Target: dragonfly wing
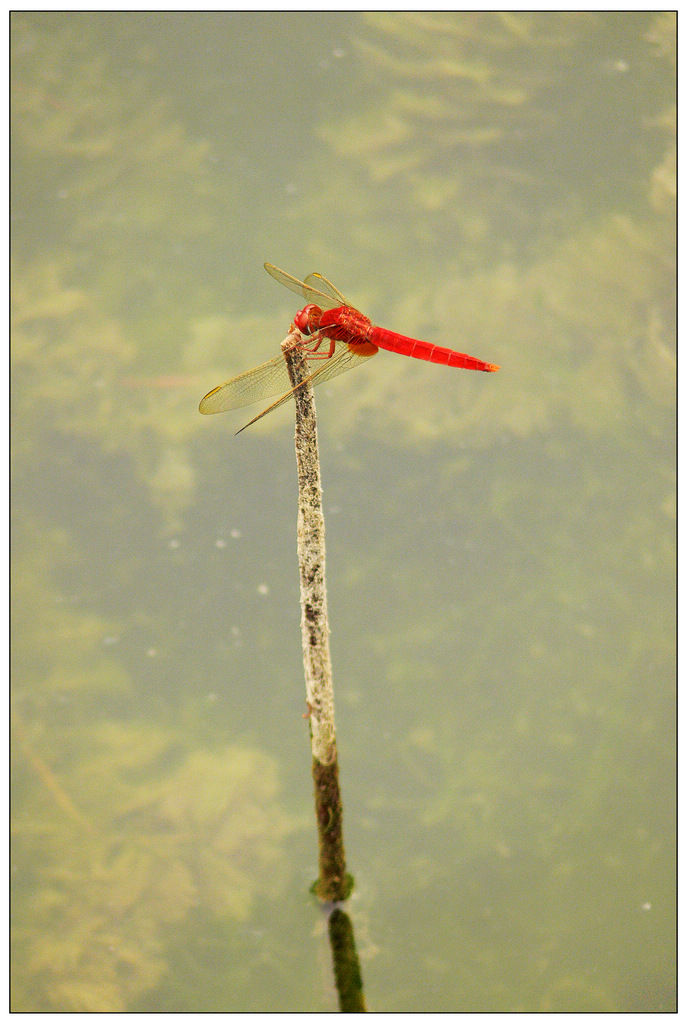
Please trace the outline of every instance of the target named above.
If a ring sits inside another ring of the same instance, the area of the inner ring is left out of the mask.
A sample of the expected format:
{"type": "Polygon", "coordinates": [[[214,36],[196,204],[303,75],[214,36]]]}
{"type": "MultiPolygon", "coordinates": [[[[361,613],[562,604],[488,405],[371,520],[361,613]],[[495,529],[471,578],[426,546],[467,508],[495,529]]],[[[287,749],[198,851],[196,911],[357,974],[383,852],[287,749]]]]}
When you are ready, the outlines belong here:
{"type": "Polygon", "coordinates": [[[314,386],[329,380],[342,373],[347,371],[369,359],[376,351],[365,354],[358,353],[349,348],[347,344],[339,342],[332,358],[322,360],[320,364],[308,378],[314,386]]]}
{"type": "MultiPolygon", "coordinates": [[[[260,400],[276,395],[283,395],[275,405],[270,407],[270,411],[292,396],[292,388],[284,356],[281,354],[271,360],[239,375],[209,392],[200,402],[199,411],[206,415],[219,413],[246,406],[260,400]]],[[[370,355],[361,355],[351,351],[345,343],[339,343],[330,358],[312,359],[309,366],[316,366],[307,379],[313,386],[330,379],[368,358],[370,355]]]]}
{"type": "Polygon", "coordinates": [[[339,291],[325,278],[319,274],[310,274],[304,282],[290,275],[269,263],[265,263],[264,266],[268,273],[277,281],[298,295],[324,309],[329,309],[348,304],[339,291]]]}
{"type": "MultiPolygon", "coordinates": [[[[342,344],[331,358],[324,360],[309,376],[304,379],[298,387],[304,387],[311,383],[313,387],[338,375],[350,369],[368,359],[374,352],[364,355],[357,354],[349,349],[347,345],[342,344]]],[[[240,432],[283,404],[293,396],[295,389],[291,389],[241,428],[240,432]]]]}
{"type": "Polygon", "coordinates": [[[328,296],[331,301],[332,299],[334,304],[331,308],[342,306],[350,306],[345,298],[332,283],[322,275],[318,273],[312,273],[307,276],[304,283],[307,289],[317,292],[317,294],[328,296]]]}
{"type": "Polygon", "coordinates": [[[284,356],[280,354],[271,360],[239,375],[209,392],[200,402],[199,411],[204,414],[214,414],[245,406],[271,396],[280,394],[291,387],[284,356]]]}

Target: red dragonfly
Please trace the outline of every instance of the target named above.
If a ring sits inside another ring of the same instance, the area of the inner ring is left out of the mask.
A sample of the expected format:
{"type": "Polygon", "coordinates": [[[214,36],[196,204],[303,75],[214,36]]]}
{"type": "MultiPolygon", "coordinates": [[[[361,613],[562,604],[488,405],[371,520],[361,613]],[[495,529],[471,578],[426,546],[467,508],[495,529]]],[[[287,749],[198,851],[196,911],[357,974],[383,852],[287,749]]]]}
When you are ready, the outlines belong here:
{"type": "MultiPolygon", "coordinates": [[[[491,372],[498,370],[498,366],[452,350],[404,336],[372,324],[371,320],[349,304],[342,294],[325,278],[317,273],[310,274],[303,283],[268,262],[263,266],[274,279],[307,300],[308,304],[295,315],[293,323],[302,336],[301,343],[309,361],[317,361],[318,365],[301,384],[319,384],[349,369],[374,355],[380,348],[436,363],[461,368],[491,372]]],[[[245,406],[274,395],[282,395],[241,429],[245,429],[292,397],[293,391],[284,358],[281,354],[271,360],[239,375],[209,392],[200,402],[199,411],[204,414],[214,414],[245,406]]]]}

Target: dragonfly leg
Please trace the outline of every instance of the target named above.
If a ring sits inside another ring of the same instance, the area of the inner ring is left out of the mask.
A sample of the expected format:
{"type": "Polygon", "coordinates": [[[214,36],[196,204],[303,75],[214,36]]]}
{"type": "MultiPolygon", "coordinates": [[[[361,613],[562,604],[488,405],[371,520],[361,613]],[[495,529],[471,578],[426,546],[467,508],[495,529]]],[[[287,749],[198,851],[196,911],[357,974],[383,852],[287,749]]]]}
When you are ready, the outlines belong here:
{"type": "Polygon", "coordinates": [[[307,352],[309,358],[318,359],[328,359],[332,357],[334,353],[336,344],[335,339],[329,339],[329,349],[325,352],[320,352],[319,350],[322,343],[325,338],[324,334],[319,332],[304,346],[307,352]]]}

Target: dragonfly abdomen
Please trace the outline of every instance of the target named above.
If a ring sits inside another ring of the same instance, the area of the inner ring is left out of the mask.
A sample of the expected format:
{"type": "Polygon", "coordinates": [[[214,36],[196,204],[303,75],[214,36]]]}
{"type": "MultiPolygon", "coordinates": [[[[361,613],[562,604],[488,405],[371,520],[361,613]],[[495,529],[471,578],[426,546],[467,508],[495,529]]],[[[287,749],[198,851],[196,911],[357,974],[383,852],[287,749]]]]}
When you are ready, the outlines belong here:
{"type": "Polygon", "coordinates": [[[500,369],[496,365],[487,363],[474,357],[453,350],[401,335],[383,328],[374,327],[371,332],[371,339],[378,347],[412,357],[443,365],[461,368],[491,372],[500,369]]]}

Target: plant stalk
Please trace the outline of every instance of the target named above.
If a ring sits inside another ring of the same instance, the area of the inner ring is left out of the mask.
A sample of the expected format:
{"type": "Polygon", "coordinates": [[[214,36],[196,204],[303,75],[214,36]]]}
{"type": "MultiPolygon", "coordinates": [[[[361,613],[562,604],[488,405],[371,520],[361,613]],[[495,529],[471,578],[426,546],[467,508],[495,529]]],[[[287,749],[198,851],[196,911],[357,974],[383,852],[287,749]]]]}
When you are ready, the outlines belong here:
{"type": "Polygon", "coordinates": [[[334,717],[334,702],[326,598],[324,524],[315,409],[312,388],[307,379],[311,373],[298,331],[293,330],[281,345],[294,391],[296,410],[295,442],[299,490],[297,541],[300,577],[302,644],[311,745],[319,853],[319,876],[312,889],[322,902],[345,901],[352,889],[353,879],[346,871],[342,824],[342,807],[338,776],[338,761],[334,717]]]}

